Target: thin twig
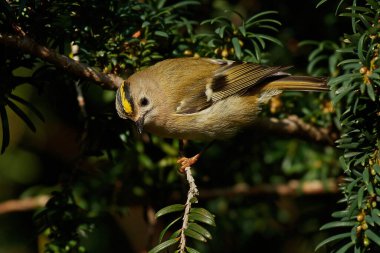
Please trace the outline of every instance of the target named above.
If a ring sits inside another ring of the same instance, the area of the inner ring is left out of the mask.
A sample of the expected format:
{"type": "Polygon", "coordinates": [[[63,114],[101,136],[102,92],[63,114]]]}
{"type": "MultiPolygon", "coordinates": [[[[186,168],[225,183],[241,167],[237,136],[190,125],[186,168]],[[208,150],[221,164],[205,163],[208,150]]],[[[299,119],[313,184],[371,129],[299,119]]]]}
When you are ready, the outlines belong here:
{"type": "Polygon", "coordinates": [[[199,193],[193,177],[191,171],[191,167],[187,167],[185,170],[186,176],[186,178],[189,184],[189,188],[183,219],[183,221],[180,238],[179,251],[180,253],[184,253],[185,251],[186,245],[186,241],[185,230],[187,229],[189,221],[189,215],[191,208],[192,201],[194,201],[194,198],[199,195],[199,193]]]}

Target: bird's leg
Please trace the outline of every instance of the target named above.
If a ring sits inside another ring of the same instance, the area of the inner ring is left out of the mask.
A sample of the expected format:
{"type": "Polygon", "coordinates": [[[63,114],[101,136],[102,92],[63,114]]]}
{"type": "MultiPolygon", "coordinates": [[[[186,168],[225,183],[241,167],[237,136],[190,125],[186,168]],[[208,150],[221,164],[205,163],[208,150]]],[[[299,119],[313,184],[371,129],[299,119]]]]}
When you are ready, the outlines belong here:
{"type": "Polygon", "coordinates": [[[182,166],[178,169],[180,173],[184,173],[186,168],[189,167],[190,167],[196,163],[200,157],[213,143],[213,141],[211,142],[206,146],[197,154],[192,157],[189,158],[185,157],[184,153],[184,149],[185,141],[181,139],[179,145],[179,150],[180,158],[176,161],[182,166]]]}

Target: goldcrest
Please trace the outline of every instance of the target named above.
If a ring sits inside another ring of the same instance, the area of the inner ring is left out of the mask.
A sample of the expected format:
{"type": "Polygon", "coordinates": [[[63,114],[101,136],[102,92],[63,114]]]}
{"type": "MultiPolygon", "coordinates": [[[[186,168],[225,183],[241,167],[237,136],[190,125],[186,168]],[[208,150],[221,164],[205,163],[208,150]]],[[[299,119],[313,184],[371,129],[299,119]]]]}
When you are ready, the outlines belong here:
{"type": "Polygon", "coordinates": [[[327,91],[326,79],[306,76],[293,76],[285,72],[290,67],[271,67],[250,63],[240,63],[232,61],[203,58],[179,58],[165,60],[132,75],[118,88],[116,95],[116,108],[120,117],[134,121],[140,134],[143,130],[160,136],[179,139],[198,140],[206,141],[230,138],[242,129],[254,123],[262,104],[267,102],[271,97],[279,94],[285,90],[310,91],[327,91]]]}

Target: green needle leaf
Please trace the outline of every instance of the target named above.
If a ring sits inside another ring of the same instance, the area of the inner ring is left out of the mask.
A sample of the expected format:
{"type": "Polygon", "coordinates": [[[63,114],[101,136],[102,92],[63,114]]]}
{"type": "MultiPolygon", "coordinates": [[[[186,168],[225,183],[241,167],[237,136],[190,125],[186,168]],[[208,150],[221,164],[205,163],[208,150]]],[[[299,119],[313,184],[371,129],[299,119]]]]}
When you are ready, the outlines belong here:
{"type": "Polygon", "coordinates": [[[322,247],[323,246],[329,243],[334,241],[343,239],[344,238],[349,238],[351,236],[351,232],[347,232],[349,233],[338,234],[330,237],[326,239],[320,243],[316,246],[315,251],[316,251],[322,247]]]}
{"type": "Polygon", "coordinates": [[[189,229],[194,230],[196,232],[200,234],[206,238],[210,240],[212,239],[212,236],[210,232],[206,229],[200,225],[196,223],[189,223],[188,228],[189,229]]]}
{"type": "Polygon", "coordinates": [[[169,213],[183,211],[185,207],[185,205],[181,204],[174,204],[169,206],[168,206],[161,209],[156,213],[156,218],[158,218],[169,213]]]}
{"type": "Polygon", "coordinates": [[[31,103],[27,101],[20,97],[13,94],[10,94],[9,97],[10,98],[28,107],[34,113],[43,121],[44,121],[44,118],[41,112],[31,103]]]}
{"type": "Polygon", "coordinates": [[[197,213],[190,213],[189,216],[189,220],[193,221],[197,221],[202,222],[209,225],[214,226],[216,226],[214,219],[197,213]]]}
{"type": "Polygon", "coordinates": [[[169,247],[173,245],[179,241],[179,238],[173,238],[175,239],[171,239],[162,243],[161,243],[149,251],[148,253],[156,253],[160,252],[169,247]]]}
{"type": "Polygon", "coordinates": [[[25,113],[15,104],[12,101],[8,100],[8,106],[23,120],[30,129],[34,132],[36,131],[36,129],[33,123],[25,113]]]}
{"type": "Polygon", "coordinates": [[[195,231],[190,229],[186,229],[185,231],[185,235],[192,238],[203,242],[207,242],[207,239],[203,236],[195,231]]]}
{"type": "Polygon", "coordinates": [[[162,230],[159,237],[159,242],[161,242],[164,236],[170,227],[171,227],[178,221],[183,217],[179,217],[173,221],[162,230]]]}
{"type": "Polygon", "coordinates": [[[2,131],[3,129],[2,142],[1,153],[2,155],[9,144],[10,134],[9,129],[9,125],[8,116],[5,107],[6,106],[0,105],[0,115],[2,123],[2,131]]]}

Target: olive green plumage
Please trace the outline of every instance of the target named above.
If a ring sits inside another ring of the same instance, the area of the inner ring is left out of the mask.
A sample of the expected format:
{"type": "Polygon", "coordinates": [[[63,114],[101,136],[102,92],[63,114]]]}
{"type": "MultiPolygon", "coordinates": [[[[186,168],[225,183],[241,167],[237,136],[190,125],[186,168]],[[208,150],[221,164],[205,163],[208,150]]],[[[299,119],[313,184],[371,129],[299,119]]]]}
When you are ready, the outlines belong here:
{"type": "Polygon", "coordinates": [[[211,140],[216,139],[225,139],[233,136],[241,129],[252,124],[257,116],[261,104],[267,102],[271,97],[280,93],[284,90],[315,91],[327,91],[326,79],[306,76],[292,76],[284,71],[290,67],[268,67],[251,63],[240,63],[229,61],[204,58],[179,58],[165,60],[132,75],[118,90],[116,96],[116,108],[120,117],[134,120],[140,132],[143,129],[149,132],[165,137],[184,139],[211,140]]]}

